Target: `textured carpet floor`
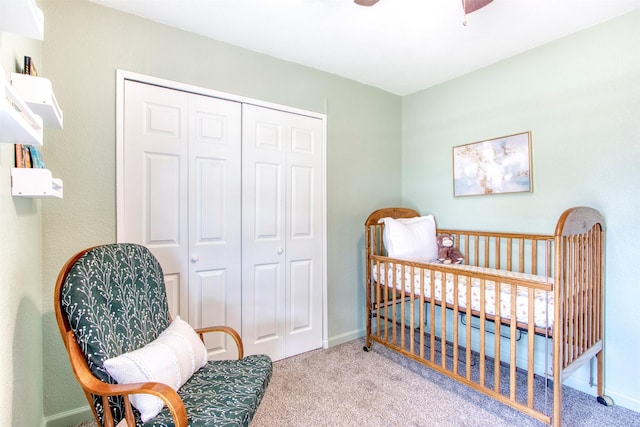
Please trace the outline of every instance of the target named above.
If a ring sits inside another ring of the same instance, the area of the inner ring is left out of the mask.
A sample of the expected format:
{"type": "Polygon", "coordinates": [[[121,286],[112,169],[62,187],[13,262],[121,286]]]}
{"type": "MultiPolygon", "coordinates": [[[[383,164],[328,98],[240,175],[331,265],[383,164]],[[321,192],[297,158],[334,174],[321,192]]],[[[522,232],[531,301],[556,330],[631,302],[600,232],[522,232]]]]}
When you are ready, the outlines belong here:
{"type": "MultiPolygon", "coordinates": [[[[446,426],[543,426],[543,424],[460,384],[378,345],[374,345],[372,352],[363,352],[363,340],[357,340],[324,350],[317,350],[274,363],[274,375],[251,426],[256,427],[316,426],[427,426],[431,427],[446,426]]],[[[594,397],[564,386],[563,395],[563,426],[590,426],[640,426],[640,414],[618,406],[606,407],[597,403],[594,397]]]]}

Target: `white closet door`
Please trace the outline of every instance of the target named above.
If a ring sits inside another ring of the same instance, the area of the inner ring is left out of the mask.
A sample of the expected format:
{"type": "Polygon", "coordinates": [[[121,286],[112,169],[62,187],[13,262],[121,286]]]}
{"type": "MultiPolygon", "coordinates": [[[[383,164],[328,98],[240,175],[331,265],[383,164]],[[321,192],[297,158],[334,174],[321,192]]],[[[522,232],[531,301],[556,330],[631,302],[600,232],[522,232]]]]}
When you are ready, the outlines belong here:
{"type": "Polygon", "coordinates": [[[245,104],[243,108],[243,155],[242,168],[243,180],[242,253],[243,283],[242,288],[243,336],[247,353],[266,353],[276,360],[321,347],[322,341],[322,286],[323,240],[321,183],[322,179],[322,124],[318,119],[245,104]]]}
{"type": "MultiPolygon", "coordinates": [[[[241,331],[241,194],[241,103],[192,94],[189,98],[189,222],[189,321],[195,328],[213,325],[226,325],[241,331]]],[[[227,334],[207,334],[204,339],[211,358],[236,358],[235,344],[227,334]]]]}
{"type": "MultiPolygon", "coordinates": [[[[124,190],[124,229],[118,231],[120,241],[130,241],[146,245],[160,261],[164,271],[170,308],[173,316],[179,315],[194,327],[225,325],[241,330],[240,201],[241,108],[239,103],[126,80],[125,85],[124,138],[124,185],[118,186],[124,190]]],[[[223,334],[209,334],[205,342],[211,358],[235,358],[235,344],[223,334]]]]}
{"type": "Polygon", "coordinates": [[[188,94],[177,91],[126,80],[125,85],[123,134],[123,169],[124,184],[119,187],[123,189],[123,221],[118,226],[119,241],[137,243],[147,246],[158,259],[163,269],[171,313],[188,319],[188,265],[185,261],[188,253],[187,187],[188,177],[188,94]]]}

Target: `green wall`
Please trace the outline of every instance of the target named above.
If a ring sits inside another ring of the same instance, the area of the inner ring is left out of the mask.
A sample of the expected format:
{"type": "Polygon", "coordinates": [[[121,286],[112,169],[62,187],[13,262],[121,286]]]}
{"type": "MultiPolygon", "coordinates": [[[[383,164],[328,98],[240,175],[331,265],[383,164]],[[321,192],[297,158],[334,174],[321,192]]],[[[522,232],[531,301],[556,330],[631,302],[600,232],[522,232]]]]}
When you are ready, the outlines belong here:
{"type": "MultiPolygon", "coordinates": [[[[550,232],[563,208],[584,203],[602,210],[607,220],[607,391],[621,405],[640,411],[640,397],[633,381],[640,373],[634,359],[640,345],[632,313],[639,298],[637,263],[628,257],[638,253],[638,182],[640,71],[640,12],[633,13],[430,89],[403,98],[341,78],[150,22],[81,0],[44,0],[45,40],[41,43],[0,32],[0,61],[7,70],[16,71],[24,53],[36,57],[42,75],[50,79],[65,116],[64,130],[45,130],[44,156],[48,168],[65,181],[64,200],[31,200],[10,197],[9,171],[13,157],[10,144],[0,144],[0,315],[5,326],[0,337],[1,380],[7,385],[0,394],[0,425],[35,425],[64,426],[90,416],[83,395],[72,376],[55,322],[51,300],[55,278],[65,259],[81,248],[115,240],[115,84],[116,68],[327,114],[327,169],[329,338],[332,345],[364,334],[363,220],[375,208],[402,204],[435,214],[441,226],[550,232]],[[451,146],[528,130],[533,133],[534,193],[461,198],[452,198],[451,146]]],[[[586,373],[577,372],[576,386],[582,387],[586,373]]]]}
{"type": "MultiPolygon", "coordinates": [[[[10,169],[14,166],[14,145],[2,143],[0,147],[0,325],[0,383],[4,385],[0,389],[0,426],[33,426],[39,424],[43,415],[42,392],[42,383],[41,264],[41,201],[22,198],[12,198],[11,193],[10,169]]],[[[24,55],[32,56],[36,64],[40,64],[41,42],[36,40],[0,32],[0,64],[8,74],[12,72],[21,72],[24,55]]]]}
{"type": "Polygon", "coordinates": [[[79,249],[97,244],[116,241],[116,195],[115,180],[116,68],[327,114],[328,316],[330,345],[361,336],[364,327],[363,242],[363,223],[367,215],[378,206],[400,203],[401,97],[322,72],[276,59],[161,25],[81,0],[47,0],[42,3],[45,14],[45,39],[43,43],[43,63],[64,113],[64,130],[50,133],[43,153],[48,168],[64,181],[64,200],[48,202],[43,208],[43,295],[44,409],[50,425],[72,418],[78,409],[86,407],[84,397],[71,374],[55,322],[51,299],[56,276],[64,261],[79,249]]]}
{"type": "MultiPolygon", "coordinates": [[[[640,390],[637,384],[640,373],[637,355],[640,350],[640,335],[637,331],[637,304],[640,299],[639,264],[633,257],[639,254],[640,170],[640,72],[640,10],[530,51],[468,75],[403,98],[403,198],[405,205],[416,208],[423,213],[433,212],[440,226],[491,230],[524,231],[552,233],[559,215],[567,208],[578,205],[588,205],[600,209],[607,223],[606,294],[606,392],[620,405],[640,411],[640,390]],[[533,177],[533,193],[454,198],[452,194],[452,147],[524,131],[532,131],[533,177]]],[[[586,391],[588,369],[582,369],[567,382],[586,391]]]]}

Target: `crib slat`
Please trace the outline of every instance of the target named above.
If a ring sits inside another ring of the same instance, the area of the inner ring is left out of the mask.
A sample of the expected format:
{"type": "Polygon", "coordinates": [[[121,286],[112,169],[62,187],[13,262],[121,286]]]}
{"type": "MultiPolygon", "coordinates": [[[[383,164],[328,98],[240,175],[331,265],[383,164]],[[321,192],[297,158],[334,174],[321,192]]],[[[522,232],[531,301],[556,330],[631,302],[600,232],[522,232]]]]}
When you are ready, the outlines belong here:
{"type": "Polygon", "coordinates": [[[468,381],[472,380],[471,379],[471,322],[471,293],[467,287],[466,300],[466,356],[465,354],[466,366],[465,376],[468,381]]]}
{"type": "Polygon", "coordinates": [[[411,285],[409,292],[408,308],[409,334],[409,349],[410,353],[414,354],[415,344],[415,340],[412,338],[415,337],[415,311],[414,307],[415,301],[415,288],[414,284],[415,270],[415,266],[412,266],[410,271],[411,285]]]}
{"type": "MultiPolygon", "coordinates": [[[[406,275],[406,268],[403,267],[401,270],[401,282],[400,291],[400,323],[399,327],[400,331],[400,336],[398,344],[401,348],[406,349],[405,332],[406,319],[405,317],[406,309],[405,305],[406,295],[405,285],[406,275]]],[[[393,317],[396,319],[396,316],[393,317]]]]}
{"type": "Polygon", "coordinates": [[[454,275],[453,286],[453,292],[454,298],[453,311],[452,315],[453,319],[452,325],[453,329],[453,366],[452,371],[457,374],[458,372],[458,358],[459,354],[458,349],[458,340],[459,336],[458,332],[459,328],[458,318],[459,306],[459,301],[457,297],[459,294],[458,279],[458,275],[454,275]]]}
{"type": "MultiPolygon", "coordinates": [[[[496,304],[495,311],[496,311],[495,322],[496,328],[498,328],[498,333],[494,340],[494,355],[495,353],[494,362],[494,391],[500,393],[501,377],[500,361],[501,359],[501,340],[499,336],[499,330],[501,323],[501,304],[496,304]]],[[[497,282],[494,291],[494,300],[499,302],[499,295],[501,295],[501,282],[497,282]]]]}
{"type": "Polygon", "coordinates": [[[435,271],[431,269],[430,274],[430,330],[430,361],[435,364],[435,300],[435,271]]]}
{"type": "Polygon", "coordinates": [[[531,247],[531,273],[536,275],[540,274],[538,272],[538,261],[537,259],[538,255],[537,249],[538,251],[538,245],[536,244],[532,244],[531,247]]]}
{"type": "MultiPolygon", "coordinates": [[[[392,336],[391,340],[393,344],[397,345],[397,325],[395,320],[397,319],[397,288],[394,286],[392,289],[392,294],[391,299],[392,305],[391,309],[392,313],[391,318],[391,328],[392,336]]],[[[393,279],[392,283],[396,284],[398,279],[397,274],[397,269],[395,263],[394,263],[389,266],[393,269],[392,270],[393,279]]]]}
{"type": "MultiPolygon", "coordinates": [[[[446,368],[446,360],[447,352],[446,343],[447,331],[446,312],[445,308],[440,310],[441,315],[440,336],[441,360],[441,367],[446,368]]],[[[446,274],[442,273],[442,285],[441,287],[442,299],[444,299],[446,294],[446,280],[445,275],[446,274]]]]}
{"type": "MultiPolygon", "coordinates": [[[[486,369],[485,365],[486,355],[485,343],[486,331],[486,318],[485,289],[486,283],[484,279],[480,279],[480,304],[479,302],[480,309],[480,355],[479,354],[480,363],[479,371],[480,371],[479,383],[483,388],[485,385],[485,377],[486,369]]],[[[469,294],[471,290],[468,285],[468,290],[469,294]]]]}
{"type": "MultiPolygon", "coordinates": [[[[376,306],[380,311],[381,303],[381,286],[375,286],[375,296],[376,306]]],[[[376,318],[376,335],[379,336],[381,329],[380,330],[381,317],[379,314],[376,318]]],[[[380,261],[376,259],[376,274],[379,279],[381,276],[380,261]]]]}
{"type": "Polygon", "coordinates": [[[485,268],[490,267],[490,252],[489,247],[490,241],[490,237],[488,237],[484,239],[484,257],[483,255],[484,261],[484,266],[485,268]]]}
{"type": "MultiPolygon", "coordinates": [[[[420,321],[420,332],[419,336],[420,344],[420,348],[419,350],[421,359],[424,359],[425,355],[424,354],[424,349],[425,345],[424,338],[425,332],[424,328],[426,319],[425,316],[425,308],[426,304],[425,303],[424,292],[420,292],[420,298],[419,296],[420,306],[420,313],[419,317],[420,321]]],[[[424,271],[420,275],[420,289],[425,289],[424,278],[424,271]]]]}
{"type": "Polygon", "coordinates": [[[527,405],[529,408],[533,408],[534,400],[534,374],[535,368],[534,364],[535,342],[535,333],[534,329],[535,321],[535,290],[531,288],[527,288],[528,296],[528,311],[527,328],[528,334],[527,377],[527,405]]]}
{"type": "Polygon", "coordinates": [[[472,236],[471,241],[472,241],[471,245],[474,253],[473,257],[474,261],[473,265],[480,266],[481,266],[481,254],[480,250],[481,238],[480,236],[472,236]]]}
{"type": "MultiPolygon", "coordinates": [[[[516,400],[516,345],[516,324],[512,321],[510,324],[510,364],[509,368],[510,390],[510,399],[514,401],[516,400]]],[[[511,304],[510,319],[517,319],[516,313],[517,299],[513,296],[517,295],[517,288],[515,285],[511,285],[511,304]]]]}

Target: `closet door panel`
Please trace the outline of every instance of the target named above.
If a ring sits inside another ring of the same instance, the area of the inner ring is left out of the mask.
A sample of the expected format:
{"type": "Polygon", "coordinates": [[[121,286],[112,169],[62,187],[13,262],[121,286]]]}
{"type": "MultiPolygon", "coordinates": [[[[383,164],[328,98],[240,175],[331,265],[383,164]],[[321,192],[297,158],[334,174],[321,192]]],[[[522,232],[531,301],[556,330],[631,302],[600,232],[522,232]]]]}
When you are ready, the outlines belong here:
{"type": "MultiPolygon", "coordinates": [[[[226,269],[205,271],[196,273],[196,282],[192,288],[195,293],[193,297],[201,302],[196,304],[194,311],[191,315],[195,323],[202,325],[225,325],[225,321],[227,316],[227,310],[213,310],[208,307],[214,307],[226,303],[229,299],[229,283],[226,269]]],[[[237,358],[237,353],[235,344],[229,344],[226,334],[214,333],[216,334],[205,334],[205,345],[208,351],[209,357],[213,359],[220,358],[237,358]]]]}
{"type": "Polygon", "coordinates": [[[262,108],[244,105],[243,112],[242,197],[243,201],[242,224],[242,266],[243,270],[242,285],[242,311],[243,315],[242,332],[247,354],[262,353],[268,354],[275,360],[286,357],[285,338],[286,333],[284,319],[286,314],[285,299],[285,219],[284,205],[285,185],[283,175],[286,169],[284,162],[285,156],[282,126],[270,117],[262,114],[262,108]]]}
{"type": "Polygon", "coordinates": [[[256,163],[255,168],[255,180],[254,184],[255,192],[255,203],[253,216],[255,217],[255,241],[267,244],[273,243],[282,239],[284,231],[282,225],[283,213],[281,208],[282,192],[281,166],[276,164],[262,163],[256,163]]]}
{"type": "Polygon", "coordinates": [[[321,120],[305,116],[287,113],[289,144],[287,148],[287,160],[288,174],[286,194],[287,229],[286,250],[286,263],[288,272],[286,293],[289,312],[287,318],[287,351],[289,355],[298,354],[320,347],[322,340],[322,270],[323,257],[322,184],[322,125],[321,120]]]}
{"type": "Polygon", "coordinates": [[[124,134],[123,155],[123,175],[125,180],[122,212],[124,220],[118,224],[118,235],[121,241],[138,243],[147,246],[161,263],[167,285],[168,300],[174,316],[179,315],[188,318],[188,294],[187,290],[188,268],[185,259],[188,249],[187,181],[188,159],[188,95],[182,92],[126,80],[125,85],[123,130],[124,134]]]}
{"type": "Polygon", "coordinates": [[[144,214],[143,241],[148,246],[167,246],[171,245],[180,246],[182,237],[180,220],[181,216],[180,202],[181,198],[180,177],[180,157],[175,155],[169,155],[158,153],[145,153],[145,158],[143,170],[143,180],[142,185],[144,189],[141,199],[144,214]]]}
{"type": "Polygon", "coordinates": [[[293,334],[308,330],[309,328],[313,327],[312,321],[313,309],[311,304],[313,290],[312,286],[313,280],[313,264],[312,260],[298,260],[290,263],[291,293],[291,300],[288,306],[290,307],[290,325],[289,334],[293,334]]]}
{"type": "Polygon", "coordinates": [[[196,201],[195,246],[225,242],[226,236],[225,219],[226,202],[225,198],[227,185],[226,178],[226,174],[227,162],[219,159],[197,158],[195,162],[196,166],[196,186],[195,193],[196,201]]]}
{"type": "Polygon", "coordinates": [[[283,278],[278,263],[274,264],[259,265],[255,267],[254,277],[255,285],[253,289],[253,298],[254,304],[251,308],[254,312],[255,341],[263,344],[270,341],[278,340],[281,336],[280,327],[278,321],[280,311],[283,308],[279,301],[279,284],[283,278]]]}
{"type": "MultiPolygon", "coordinates": [[[[240,173],[241,151],[241,107],[239,103],[204,96],[191,94],[189,98],[189,124],[190,128],[189,159],[189,253],[190,312],[189,321],[195,327],[204,327],[214,325],[227,325],[241,331],[241,209],[240,205],[241,179],[240,173]]],[[[236,353],[234,340],[225,335],[215,333],[216,337],[207,337],[205,342],[211,359],[234,358],[236,353]]]]}
{"type": "Polygon", "coordinates": [[[317,144],[321,136],[320,120],[262,107],[244,105],[243,111],[243,333],[249,353],[267,353],[275,360],[320,347],[322,342],[322,244],[321,151],[317,144]],[[277,266],[278,275],[273,275],[274,284],[258,278],[256,271],[266,266],[277,266]],[[277,323],[272,327],[271,318],[277,323]]]}
{"type": "Polygon", "coordinates": [[[315,230],[313,229],[314,217],[313,203],[314,201],[313,195],[314,191],[313,182],[313,169],[308,167],[301,167],[295,166],[291,168],[291,210],[290,227],[291,233],[290,238],[312,238],[315,230]]]}

